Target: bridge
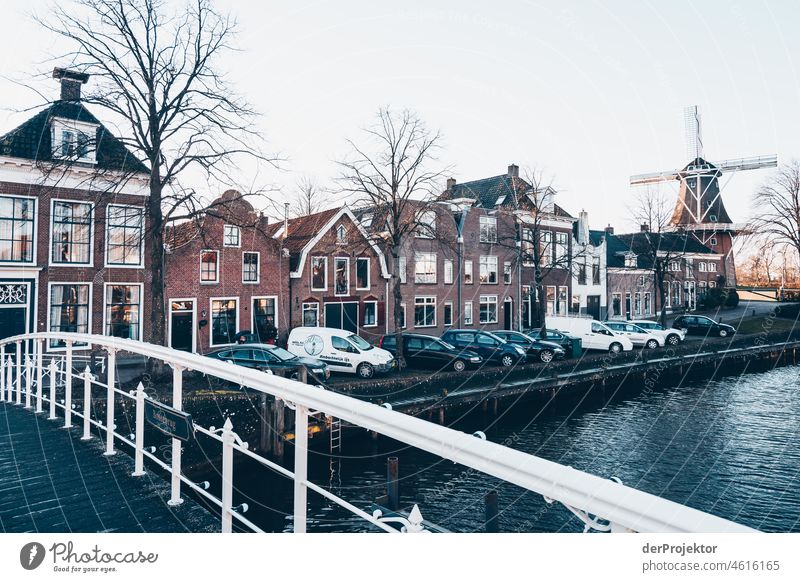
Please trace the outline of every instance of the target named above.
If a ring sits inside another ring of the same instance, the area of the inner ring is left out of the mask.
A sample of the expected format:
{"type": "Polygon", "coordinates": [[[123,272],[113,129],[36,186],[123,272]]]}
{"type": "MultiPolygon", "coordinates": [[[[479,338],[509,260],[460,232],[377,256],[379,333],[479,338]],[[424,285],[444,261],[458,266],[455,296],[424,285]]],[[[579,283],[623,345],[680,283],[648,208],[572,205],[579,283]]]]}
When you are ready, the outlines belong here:
{"type": "Polygon", "coordinates": [[[426,508],[415,506],[408,515],[387,514],[355,505],[308,478],[308,438],[310,417],[329,417],[377,433],[541,495],[547,503],[562,505],[584,523],[584,531],[617,532],[750,532],[751,528],[647,493],[634,488],[485,440],[484,435],[464,433],[325,389],[213,359],[141,342],[104,336],[54,332],[27,334],[0,340],[0,465],[4,469],[0,482],[0,518],[6,531],[222,531],[264,531],[246,517],[247,503],[239,502],[234,459],[248,458],[293,482],[292,530],[298,534],[307,531],[307,495],[319,495],[367,522],[378,532],[429,532],[422,517],[426,508]],[[294,465],[292,471],[253,451],[238,435],[230,417],[220,428],[195,422],[183,408],[183,374],[188,371],[199,372],[274,398],[294,412],[294,465]],[[121,352],[162,361],[172,369],[172,396],[164,403],[147,394],[141,383],[133,393],[122,390],[116,383],[116,357],[121,352]],[[182,449],[193,444],[179,429],[184,422],[190,432],[206,437],[218,445],[221,458],[219,495],[210,492],[207,483],[195,483],[182,471],[182,449]],[[154,422],[153,409],[172,432],[170,461],[160,460],[147,442],[146,421],[154,422]],[[75,349],[103,350],[107,355],[105,378],[74,370],[75,349]],[[132,411],[132,431],[123,431],[119,407],[132,411]],[[45,342],[63,346],[63,351],[45,351],[45,342]]]}

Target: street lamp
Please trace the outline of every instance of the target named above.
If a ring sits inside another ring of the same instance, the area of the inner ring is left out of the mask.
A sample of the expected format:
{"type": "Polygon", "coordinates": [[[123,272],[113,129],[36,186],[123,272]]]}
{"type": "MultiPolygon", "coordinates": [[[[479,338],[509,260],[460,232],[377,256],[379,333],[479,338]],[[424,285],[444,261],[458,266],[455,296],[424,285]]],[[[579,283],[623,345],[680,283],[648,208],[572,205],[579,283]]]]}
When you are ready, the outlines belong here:
{"type": "Polygon", "coordinates": [[[462,285],[463,281],[463,244],[464,246],[463,232],[466,221],[467,215],[475,200],[468,198],[458,198],[450,200],[438,202],[447,206],[455,222],[457,237],[457,298],[458,306],[456,323],[456,327],[460,328],[464,325],[462,319],[463,315],[462,285]]]}

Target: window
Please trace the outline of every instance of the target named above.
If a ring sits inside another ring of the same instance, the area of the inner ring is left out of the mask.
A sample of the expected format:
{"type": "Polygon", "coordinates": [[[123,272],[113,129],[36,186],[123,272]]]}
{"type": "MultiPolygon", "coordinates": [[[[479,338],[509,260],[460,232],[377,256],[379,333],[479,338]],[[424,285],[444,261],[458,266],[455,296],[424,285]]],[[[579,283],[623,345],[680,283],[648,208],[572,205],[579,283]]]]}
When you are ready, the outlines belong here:
{"type": "MultiPolygon", "coordinates": [[[[89,333],[90,291],[88,284],[51,284],[49,298],[50,309],[49,314],[49,331],[56,332],[89,333]]],[[[50,348],[66,347],[66,343],[62,340],[50,340],[50,348]]],[[[73,346],[87,346],[84,342],[73,346]]]]}
{"type": "Polygon", "coordinates": [[[473,325],[473,305],[472,301],[466,301],[464,305],[463,322],[464,325],[473,325]]]}
{"type": "Polygon", "coordinates": [[[651,293],[649,292],[645,292],[644,295],[644,315],[650,315],[651,313],[651,293]]]}
{"type": "Polygon", "coordinates": [[[436,297],[415,297],[415,327],[432,327],[436,326],[436,297]]]}
{"type": "Polygon", "coordinates": [[[336,232],[336,242],[339,244],[347,244],[347,229],[342,225],[338,225],[336,232]]]}
{"type": "Polygon", "coordinates": [[[334,258],[334,294],[340,296],[349,294],[349,258],[334,258]]]}
{"type": "Polygon", "coordinates": [[[425,210],[416,214],[415,219],[416,223],[415,234],[416,238],[426,238],[431,239],[436,237],[436,213],[432,210],[425,210]]]}
{"type": "Polygon", "coordinates": [[[110,284],[106,286],[105,307],[105,335],[110,336],[136,340],[140,340],[140,325],[141,295],[142,289],[141,285],[135,284],[124,285],[110,284]]]}
{"type": "Polygon", "coordinates": [[[237,315],[238,307],[238,299],[230,298],[232,299],[211,299],[211,333],[210,346],[229,344],[234,343],[236,333],[238,325],[238,319],[237,315]]]}
{"type": "Polygon", "coordinates": [[[710,263],[707,263],[707,268],[708,272],[715,272],[717,271],[717,267],[716,263],[712,262],[708,262],[710,263]]]}
{"type": "Polygon", "coordinates": [[[641,315],[641,292],[635,292],[634,295],[634,314],[637,315],[641,315]]]}
{"type": "Polygon", "coordinates": [[[106,238],[107,242],[106,261],[109,266],[141,266],[143,257],[143,236],[144,218],[143,209],[139,207],[109,205],[107,212],[107,223],[106,238]]]}
{"type": "Polygon", "coordinates": [[[91,263],[91,204],[87,203],[54,200],[52,204],[51,251],[51,262],[61,264],[76,264],[87,265],[91,263]]]}
{"type": "Polygon", "coordinates": [[[680,261],[678,260],[673,260],[675,261],[670,261],[669,266],[669,270],[675,272],[680,271],[680,261]]]}
{"type": "Polygon", "coordinates": [[[556,305],[556,286],[546,286],[546,315],[555,315],[556,305]]]}
{"type": "Polygon", "coordinates": [[[445,326],[452,326],[453,322],[453,305],[452,301],[448,301],[444,303],[444,309],[443,316],[444,322],[443,322],[445,326]]]}
{"type": "Polygon", "coordinates": [[[592,258],[592,285],[600,285],[600,258],[592,258]]]}
{"type": "Polygon", "coordinates": [[[481,216],[479,220],[480,226],[480,233],[479,235],[481,243],[497,243],[497,221],[496,217],[485,216],[481,216]]]}
{"type": "Polygon", "coordinates": [[[612,293],[612,314],[615,316],[621,316],[621,293],[612,293]]]}
{"type": "Polygon", "coordinates": [[[625,316],[629,318],[631,317],[631,306],[632,308],[631,299],[631,293],[626,291],[625,296],[625,316]]]}
{"type": "Polygon", "coordinates": [[[219,279],[218,276],[218,251],[205,250],[201,252],[201,258],[200,279],[201,283],[217,283],[219,279]]]}
{"type": "Polygon", "coordinates": [[[694,271],[691,259],[687,259],[685,260],[686,272],[686,276],[689,277],[693,277],[693,271],[694,271]]]}
{"type": "Polygon", "coordinates": [[[523,266],[533,266],[534,262],[534,257],[533,234],[532,230],[527,228],[522,230],[521,250],[523,266]]]}
{"type": "Polygon", "coordinates": [[[243,255],[242,278],[243,283],[259,283],[259,260],[260,256],[258,252],[244,252],[243,255]]]}
{"type": "Polygon", "coordinates": [[[558,286],[558,302],[557,309],[559,314],[566,315],[567,313],[568,286],[558,286]]]}
{"type": "Polygon", "coordinates": [[[541,235],[539,246],[540,250],[540,266],[552,266],[553,262],[553,243],[552,245],[553,233],[550,231],[543,231],[541,235]]]}
{"type": "Polygon", "coordinates": [[[331,343],[332,347],[338,351],[351,353],[355,353],[357,352],[353,345],[346,339],[334,335],[331,339],[331,343]]]}
{"type": "Polygon", "coordinates": [[[716,282],[714,281],[710,281],[708,284],[709,288],[715,288],[716,286],[716,282]]]}
{"type": "Polygon", "coordinates": [[[444,284],[453,284],[453,261],[450,259],[444,259],[444,284]]]}
{"type": "Polygon", "coordinates": [[[704,262],[699,262],[698,264],[698,268],[699,272],[706,272],[706,263],[704,262]]]}
{"type": "Polygon", "coordinates": [[[312,290],[327,290],[328,285],[327,278],[327,257],[311,257],[311,286],[312,290]]]}
{"type": "Polygon", "coordinates": [[[415,283],[436,283],[436,253],[416,253],[415,258],[415,283]]]}
{"type": "Polygon", "coordinates": [[[711,239],[710,237],[709,244],[712,246],[716,246],[717,244],[717,239],[714,237],[712,237],[711,239]]]}
{"type": "Polygon", "coordinates": [[[33,262],[34,220],[35,203],[34,199],[0,196],[0,261],[13,262],[33,262]]]}
{"type": "Polygon", "coordinates": [[[508,285],[512,283],[512,266],[510,261],[504,261],[504,283],[508,285]]]}
{"type": "Polygon", "coordinates": [[[70,120],[57,119],[53,121],[52,130],[53,156],[55,158],[87,163],[95,163],[95,149],[94,144],[97,127],[93,125],[70,120]]]}
{"type": "Polygon", "coordinates": [[[479,260],[479,269],[480,283],[496,284],[498,281],[498,260],[497,256],[481,256],[479,260]]]}
{"type": "Polygon", "coordinates": [[[253,330],[260,342],[277,339],[278,331],[277,327],[276,304],[277,301],[275,297],[268,297],[264,298],[253,298],[252,303],[253,330]]]}
{"type": "Polygon", "coordinates": [[[356,259],[356,290],[366,290],[370,289],[370,259],[366,257],[360,257],[356,259]]]}
{"type": "Polygon", "coordinates": [[[498,319],[498,299],[496,295],[480,295],[479,318],[479,322],[482,324],[486,324],[497,323],[498,319]]]}
{"type": "Polygon", "coordinates": [[[578,285],[587,285],[587,266],[585,262],[583,262],[578,265],[578,285]]]}
{"type": "Polygon", "coordinates": [[[400,328],[404,330],[407,326],[406,311],[406,305],[405,303],[401,303],[400,308],[400,328]]]}
{"type": "Polygon", "coordinates": [[[240,247],[240,229],[238,226],[225,224],[224,226],[223,237],[223,247],[240,247]]]}
{"type": "Polygon", "coordinates": [[[563,266],[567,263],[568,257],[568,237],[567,233],[561,232],[555,232],[555,260],[557,265],[563,266]]]}
{"type": "Polygon", "coordinates": [[[407,277],[407,258],[404,256],[398,256],[398,266],[400,282],[402,283],[406,283],[407,277]]]}
{"type": "Polygon", "coordinates": [[[639,278],[639,286],[644,286],[645,283],[645,279],[644,275],[640,275],[639,278]]]}
{"type": "Polygon", "coordinates": [[[304,302],[302,305],[302,316],[303,326],[310,327],[315,327],[319,325],[319,302],[304,302]]]}
{"type": "Polygon", "coordinates": [[[373,327],[377,326],[377,301],[365,301],[363,305],[364,306],[363,325],[365,327],[373,327]]]}
{"type": "Polygon", "coordinates": [[[637,266],[637,255],[636,255],[632,253],[629,253],[625,255],[625,267],[630,268],[636,268],[637,266]]]}
{"type": "Polygon", "coordinates": [[[473,264],[472,260],[466,260],[464,263],[464,271],[463,280],[464,284],[473,284],[473,264]]]}
{"type": "Polygon", "coordinates": [[[708,216],[710,217],[711,222],[716,222],[717,220],[717,215],[712,215],[714,214],[708,216]]]}
{"type": "Polygon", "coordinates": [[[572,295],[570,310],[571,313],[580,313],[580,309],[581,295],[572,295]]]}
{"type": "Polygon", "coordinates": [[[672,283],[672,304],[673,308],[678,308],[681,304],[681,287],[680,282],[676,281],[672,283]]]}

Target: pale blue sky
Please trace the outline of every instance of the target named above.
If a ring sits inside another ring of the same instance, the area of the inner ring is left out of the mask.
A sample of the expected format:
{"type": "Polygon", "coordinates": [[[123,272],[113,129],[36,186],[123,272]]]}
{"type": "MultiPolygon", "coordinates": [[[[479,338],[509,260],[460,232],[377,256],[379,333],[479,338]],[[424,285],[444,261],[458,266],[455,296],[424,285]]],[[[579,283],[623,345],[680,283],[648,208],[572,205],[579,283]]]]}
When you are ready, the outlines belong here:
{"type": "MultiPolygon", "coordinates": [[[[798,73],[800,2],[767,1],[441,2],[407,0],[392,3],[315,1],[217,2],[221,10],[229,9],[240,21],[239,53],[223,64],[236,86],[264,115],[262,123],[270,148],[290,158],[283,171],[269,178],[290,188],[300,174],[314,175],[325,185],[337,173],[333,161],[346,154],[345,137],[357,137],[359,128],[370,123],[379,106],[409,107],[445,136],[442,162],[455,165],[454,176],[459,182],[503,173],[509,163],[536,167],[555,177],[561,205],[574,214],[585,208],[595,229],[608,224],[631,228],[627,208],[635,193],[628,185],[628,175],[671,168],[684,164],[683,106],[697,104],[701,107],[706,157],[712,160],[777,153],[780,161],[799,156],[797,134],[800,127],[800,79],[798,73]]],[[[39,0],[5,2],[0,31],[5,45],[0,73],[17,79],[58,47],[26,17],[26,11],[48,5],[39,0]]],[[[723,195],[736,222],[747,219],[751,191],[770,174],[764,170],[736,175],[723,195]]],[[[4,107],[22,107],[32,98],[6,80],[0,80],[4,107]]],[[[0,132],[20,121],[19,114],[0,112],[0,132]]]]}

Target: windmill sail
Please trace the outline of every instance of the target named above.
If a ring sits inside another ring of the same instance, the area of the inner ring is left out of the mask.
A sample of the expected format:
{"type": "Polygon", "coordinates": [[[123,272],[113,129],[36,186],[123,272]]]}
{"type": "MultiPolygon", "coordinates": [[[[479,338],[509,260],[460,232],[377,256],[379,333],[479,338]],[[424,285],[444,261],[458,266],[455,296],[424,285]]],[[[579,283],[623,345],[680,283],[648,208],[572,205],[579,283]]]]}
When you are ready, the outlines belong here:
{"type": "Polygon", "coordinates": [[[703,146],[702,141],[699,110],[697,105],[685,107],[684,114],[686,145],[686,155],[689,160],[693,160],[703,157],[703,146]]]}

